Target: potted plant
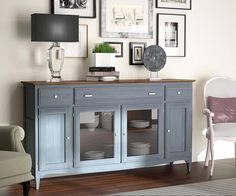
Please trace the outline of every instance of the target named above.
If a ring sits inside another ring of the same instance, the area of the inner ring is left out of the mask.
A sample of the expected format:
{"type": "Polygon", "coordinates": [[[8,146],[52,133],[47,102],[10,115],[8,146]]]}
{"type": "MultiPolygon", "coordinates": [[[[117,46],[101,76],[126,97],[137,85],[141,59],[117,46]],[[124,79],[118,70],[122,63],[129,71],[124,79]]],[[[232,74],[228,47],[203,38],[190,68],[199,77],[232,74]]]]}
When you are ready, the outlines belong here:
{"type": "Polygon", "coordinates": [[[98,43],[100,44],[96,44],[93,50],[94,61],[92,66],[99,67],[115,67],[115,52],[112,46],[111,46],[107,43],[98,43]]]}

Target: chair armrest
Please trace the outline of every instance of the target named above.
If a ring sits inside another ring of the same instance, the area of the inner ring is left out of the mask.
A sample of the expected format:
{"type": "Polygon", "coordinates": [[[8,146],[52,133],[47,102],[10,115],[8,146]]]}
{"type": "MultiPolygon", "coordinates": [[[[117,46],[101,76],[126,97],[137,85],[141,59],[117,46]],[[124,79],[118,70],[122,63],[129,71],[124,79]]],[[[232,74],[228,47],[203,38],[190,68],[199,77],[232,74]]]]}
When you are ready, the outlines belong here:
{"type": "Polygon", "coordinates": [[[0,126],[0,150],[7,151],[25,152],[24,148],[21,142],[24,138],[25,134],[24,130],[21,127],[17,126],[0,126]]]}
{"type": "Polygon", "coordinates": [[[214,117],[214,113],[209,110],[208,108],[204,108],[203,110],[203,114],[207,116],[208,117],[212,117],[210,118],[214,117]]]}

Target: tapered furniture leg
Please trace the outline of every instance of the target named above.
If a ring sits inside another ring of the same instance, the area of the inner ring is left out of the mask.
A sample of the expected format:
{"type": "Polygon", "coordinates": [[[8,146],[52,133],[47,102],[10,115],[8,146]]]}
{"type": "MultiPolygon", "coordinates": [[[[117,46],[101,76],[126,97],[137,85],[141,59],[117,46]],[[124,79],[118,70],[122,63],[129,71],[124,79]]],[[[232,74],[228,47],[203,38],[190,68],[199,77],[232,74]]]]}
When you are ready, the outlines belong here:
{"type": "Polygon", "coordinates": [[[213,176],[214,164],[214,142],[212,139],[210,142],[210,147],[211,151],[210,149],[211,153],[211,165],[210,176],[213,176]]]}
{"type": "Polygon", "coordinates": [[[209,163],[210,155],[210,142],[208,138],[207,144],[207,148],[205,160],[204,166],[207,167],[209,163]]]}
{"type": "Polygon", "coordinates": [[[23,194],[24,196],[28,196],[30,188],[30,181],[26,181],[28,182],[23,182],[22,184],[23,190],[23,194]]]}
{"type": "Polygon", "coordinates": [[[187,172],[190,173],[191,171],[191,163],[187,161],[186,160],[187,172]]]}
{"type": "Polygon", "coordinates": [[[173,167],[174,162],[170,162],[170,167],[173,167]]]}

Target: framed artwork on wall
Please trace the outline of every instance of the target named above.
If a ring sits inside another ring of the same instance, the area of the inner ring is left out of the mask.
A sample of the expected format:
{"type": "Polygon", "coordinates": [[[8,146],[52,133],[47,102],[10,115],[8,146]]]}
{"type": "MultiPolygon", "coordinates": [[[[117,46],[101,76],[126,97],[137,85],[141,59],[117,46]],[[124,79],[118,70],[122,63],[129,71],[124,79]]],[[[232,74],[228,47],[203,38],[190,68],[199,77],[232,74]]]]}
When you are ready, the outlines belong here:
{"type": "Polygon", "coordinates": [[[88,56],[88,25],[79,24],[79,42],[63,43],[61,43],[61,45],[65,50],[65,57],[70,58],[76,57],[87,58],[88,56]]]}
{"type": "Polygon", "coordinates": [[[101,12],[100,31],[101,37],[116,38],[146,38],[148,39],[153,37],[153,0],[138,0],[140,1],[134,0],[100,0],[101,5],[101,12]]]}
{"type": "Polygon", "coordinates": [[[159,8],[175,9],[180,9],[191,10],[191,0],[156,0],[156,7],[159,8]]]}
{"type": "Polygon", "coordinates": [[[157,45],[161,46],[165,51],[167,56],[180,57],[185,57],[186,55],[186,15],[176,14],[157,14],[157,45]]]}
{"type": "Polygon", "coordinates": [[[146,43],[142,42],[130,42],[129,46],[130,58],[130,65],[143,65],[143,54],[146,47],[146,43]]]}
{"type": "Polygon", "coordinates": [[[54,15],[55,14],[59,14],[74,15],[79,15],[80,18],[96,18],[96,0],[52,0],[52,6],[54,15]]]}
{"type": "Polygon", "coordinates": [[[108,43],[111,47],[112,45],[112,47],[116,54],[115,57],[123,57],[123,42],[105,42],[108,43]]]}

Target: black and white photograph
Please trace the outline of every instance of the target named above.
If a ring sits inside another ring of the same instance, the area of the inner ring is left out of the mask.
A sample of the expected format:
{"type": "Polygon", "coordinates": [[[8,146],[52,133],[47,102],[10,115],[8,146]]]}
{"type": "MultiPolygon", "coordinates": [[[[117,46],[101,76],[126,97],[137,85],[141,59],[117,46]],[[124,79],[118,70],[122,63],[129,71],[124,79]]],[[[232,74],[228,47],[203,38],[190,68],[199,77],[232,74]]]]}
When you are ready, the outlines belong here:
{"type": "Polygon", "coordinates": [[[185,57],[186,55],[186,15],[178,14],[157,14],[157,45],[161,46],[165,51],[167,56],[180,57],[185,57]]]}
{"type": "Polygon", "coordinates": [[[158,8],[173,9],[182,9],[191,10],[191,0],[156,0],[156,7],[158,8]]]}
{"type": "Polygon", "coordinates": [[[115,57],[123,57],[123,42],[105,42],[107,43],[111,46],[116,54],[115,53],[115,57]]]}
{"type": "Polygon", "coordinates": [[[96,18],[96,0],[53,0],[53,13],[56,14],[64,14],[79,15],[80,18],[96,18]]]}
{"type": "Polygon", "coordinates": [[[146,47],[146,43],[144,42],[130,42],[130,46],[129,44],[130,50],[130,65],[143,65],[143,57],[144,51],[146,47]]]}
{"type": "Polygon", "coordinates": [[[178,47],[178,23],[174,22],[166,22],[165,25],[165,47],[178,47]]]}

